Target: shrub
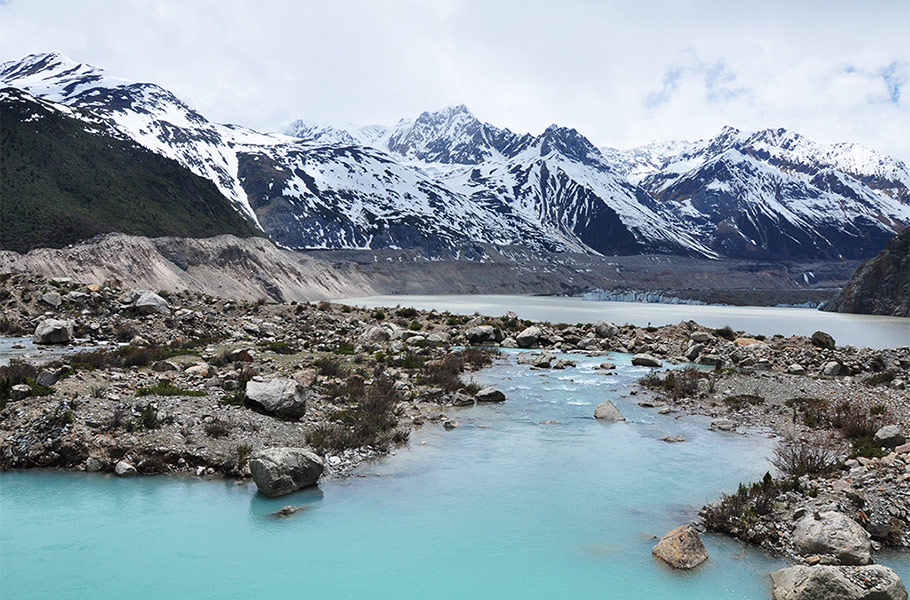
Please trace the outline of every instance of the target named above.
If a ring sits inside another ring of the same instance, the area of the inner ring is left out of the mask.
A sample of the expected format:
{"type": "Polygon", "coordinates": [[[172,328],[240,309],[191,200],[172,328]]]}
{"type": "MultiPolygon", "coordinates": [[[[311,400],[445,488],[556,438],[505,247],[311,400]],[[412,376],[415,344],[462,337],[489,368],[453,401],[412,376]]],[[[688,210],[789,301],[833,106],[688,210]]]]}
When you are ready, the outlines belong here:
{"type": "Polygon", "coordinates": [[[738,410],[750,405],[759,405],[764,403],[764,398],[760,396],[751,394],[742,394],[738,395],[733,395],[725,397],[723,401],[730,409],[738,410]]]}
{"type": "Polygon", "coordinates": [[[889,384],[897,377],[898,373],[896,370],[891,369],[880,373],[877,373],[866,378],[862,381],[867,385],[873,386],[880,385],[885,385],[889,384]]]}
{"type": "Polygon", "coordinates": [[[840,429],[843,435],[848,438],[857,438],[872,437],[879,428],[880,424],[879,420],[873,417],[870,412],[856,406],[851,405],[848,401],[837,407],[830,419],[831,426],[840,429]]]}
{"type": "Polygon", "coordinates": [[[390,378],[382,376],[376,378],[372,385],[349,389],[344,395],[352,404],[334,412],[329,417],[333,422],[318,426],[308,432],[306,438],[308,443],[320,452],[367,446],[384,449],[402,437],[393,431],[397,423],[399,397],[390,378]]]}
{"type": "Polygon", "coordinates": [[[19,359],[11,359],[8,365],[0,366],[0,405],[5,406],[11,395],[12,386],[30,382],[34,391],[34,378],[37,374],[36,368],[28,363],[19,359]]]}
{"type": "Polygon", "coordinates": [[[212,420],[204,425],[204,432],[210,437],[215,438],[219,438],[227,436],[230,430],[230,424],[226,421],[219,418],[213,418],[212,420]]]}
{"type": "Polygon", "coordinates": [[[348,373],[348,369],[339,359],[326,356],[318,358],[314,361],[314,365],[318,370],[321,375],[328,377],[345,377],[348,373]]]}
{"type": "Polygon", "coordinates": [[[804,475],[814,475],[828,473],[836,467],[838,454],[824,436],[812,436],[803,439],[789,438],[781,442],[776,446],[771,462],[781,473],[788,477],[798,478],[804,475]]]}
{"type": "Polygon", "coordinates": [[[158,382],[155,386],[139,388],[136,393],[137,396],[147,396],[151,395],[160,396],[206,396],[207,392],[200,390],[190,390],[178,387],[168,382],[158,382]]]}
{"type": "Polygon", "coordinates": [[[684,367],[686,368],[669,370],[663,377],[655,371],[650,372],[638,381],[641,386],[661,392],[671,400],[678,400],[683,398],[696,396],[697,392],[699,379],[710,379],[706,373],[693,367],[684,367]]]}
{"type": "Polygon", "coordinates": [[[382,321],[386,319],[386,314],[381,310],[374,310],[371,315],[372,318],[378,321],[382,321]]]}
{"type": "Polygon", "coordinates": [[[335,349],[335,353],[341,355],[350,355],[354,354],[355,349],[354,345],[346,341],[342,341],[337,344],[335,349]]]}
{"type": "Polygon", "coordinates": [[[143,428],[151,430],[156,428],[159,426],[158,413],[152,404],[146,404],[139,417],[139,423],[143,428]]]}
{"type": "Polygon", "coordinates": [[[237,468],[243,468],[247,464],[252,453],[253,448],[250,444],[246,443],[241,443],[236,447],[237,461],[237,468]]]}
{"type": "Polygon", "coordinates": [[[774,502],[778,495],[785,492],[799,490],[799,483],[796,479],[782,480],[774,480],[767,472],[761,482],[754,483],[749,486],[740,483],[736,492],[730,495],[723,494],[719,501],[704,507],[700,513],[707,529],[724,533],[744,533],[743,528],[756,521],[760,516],[769,514],[773,509],[774,502]]]}
{"type": "Polygon", "coordinates": [[[418,316],[418,312],[415,308],[406,307],[404,308],[400,308],[396,311],[396,315],[401,318],[412,319],[418,316]]]}
{"type": "Polygon", "coordinates": [[[728,325],[723,326],[725,327],[719,328],[714,330],[714,333],[720,337],[725,339],[729,341],[733,341],[736,337],[733,329],[728,325]]]}
{"type": "Polygon", "coordinates": [[[852,449],[849,458],[880,458],[888,454],[888,450],[883,450],[879,443],[875,442],[874,438],[870,436],[857,438],[852,440],[852,449]]]}
{"type": "Polygon", "coordinates": [[[295,354],[299,351],[297,347],[282,341],[277,341],[273,342],[261,342],[256,345],[265,350],[273,352],[277,354],[288,355],[295,354]]]}
{"type": "Polygon", "coordinates": [[[423,327],[423,325],[418,321],[413,321],[408,324],[408,329],[411,331],[420,331],[423,327]]]}

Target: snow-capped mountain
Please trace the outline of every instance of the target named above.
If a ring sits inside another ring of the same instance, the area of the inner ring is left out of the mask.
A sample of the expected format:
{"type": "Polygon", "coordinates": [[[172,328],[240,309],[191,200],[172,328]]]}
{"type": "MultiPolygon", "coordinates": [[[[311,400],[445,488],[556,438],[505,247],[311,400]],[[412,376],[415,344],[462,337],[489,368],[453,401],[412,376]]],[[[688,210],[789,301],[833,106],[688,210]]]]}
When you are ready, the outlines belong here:
{"type": "Polygon", "coordinates": [[[785,129],[744,132],[728,127],[714,138],[691,144],[667,159],[659,170],[641,179],[641,184],[661,205],[661,211],[722,255],[742,257],[765,257],[858,258],[872,255],[910,222],[910,174],[905,164],[854,144],[820,145],[785,129]]]}
{"type": "Polygon", "coordinates": [[[392,125],[349,128],[294,122],[287,135],[256,132],[245,127],[212,123],[162,87],[108,77],[102,70],[51,53],[0,64],[0,83],[89,112],[129,138],[213,181],[235,207],[276,241],[294,248],[423,248],[428,254],[457,253],[477,242],[522,246],[541,251],[573,251],[612,254],[655,252],[709,256],[743,256],[792,258],[872,255],[910,221],[907,167],[902,163],[850,144],[819,146],[783,129],[749,134],[727,129],[711,141],[657,143],[628,151],[597,148],[576,130],[554,125],[539,135],[520,134],[480,121],[464,106],[450,107],[392,125]]]}

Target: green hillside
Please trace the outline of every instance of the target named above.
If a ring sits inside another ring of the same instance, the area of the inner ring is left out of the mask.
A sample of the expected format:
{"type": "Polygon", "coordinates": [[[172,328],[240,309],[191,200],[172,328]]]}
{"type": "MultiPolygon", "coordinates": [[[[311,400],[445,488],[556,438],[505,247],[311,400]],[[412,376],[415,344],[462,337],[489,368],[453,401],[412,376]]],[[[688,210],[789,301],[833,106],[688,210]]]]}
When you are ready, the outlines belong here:
{"type": "Polygon", "coordinates": [[[174,161],[155,154],[132,142],[115,137],[105,125],[96,125],[61,111],[58,106],[37,99],[16,88],[0,89],[0,249],[24,252],[37,247],[60,247],[104,233],[117,232],[148,236],[207,237],[226,233],[247,237],[258,234],[211,182],[192,173],[174,161]]]}

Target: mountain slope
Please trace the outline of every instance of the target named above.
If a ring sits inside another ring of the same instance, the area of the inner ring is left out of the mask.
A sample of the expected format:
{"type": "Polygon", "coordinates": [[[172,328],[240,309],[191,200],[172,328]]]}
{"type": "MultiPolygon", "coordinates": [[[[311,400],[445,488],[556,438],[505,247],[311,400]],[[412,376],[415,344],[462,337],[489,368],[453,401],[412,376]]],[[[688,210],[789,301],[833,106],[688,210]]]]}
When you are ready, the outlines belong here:
{"type": "Polygon", "coordinates": [[[120,135],[101,120],[89,114],[36,98],[20,90],[9,88],[0,90],[0,153],[3,157],[0,168],[0,248],[22,252],[38,247],[59,247],[103,233],[115,231],[147,236],[176,235],[187,237],[205,237],[227,233],[243,236],[253,235],[255,231],[230,205],[211,182],[193,174],[175,162],[151,152],[120,135]]]}
{"type": "Polygon", "coordinates": [[[875,257],[862,264],[844,287],[832,300],[821,308],[825,311],[910,317],[910,228],[906,228],[899,234],[875,257]]]}

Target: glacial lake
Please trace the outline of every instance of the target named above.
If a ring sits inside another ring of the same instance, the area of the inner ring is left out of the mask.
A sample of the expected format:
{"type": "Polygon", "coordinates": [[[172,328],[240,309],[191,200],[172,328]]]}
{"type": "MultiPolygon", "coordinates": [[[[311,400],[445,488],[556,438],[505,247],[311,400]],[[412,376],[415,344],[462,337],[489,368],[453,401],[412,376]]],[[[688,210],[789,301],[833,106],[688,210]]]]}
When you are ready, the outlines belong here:
{"type": "MultiPolygon", "coordinates": [[[[0,591],[8,598],[371,598],[464,598],[757,599],[769,597],[768,573],[787,563],[724,536],[704,535],[711,559],[693,572],[675,572],[650,555],[657,536],[696,518],[697,508],[743,481],[758,480],[770,467],[766,461],[775,441],[758,430],[747,435],[709,431],[707,418],[665,415],[638,406],[628,387],[648,369],[631,366],[629,354],[604,357],[572,356],[579,366],[562,371],[541,371],[517,364],[511,350],[496,365],[474,376],[478,382],[498,385],[509,397],[504,404],[445,410],[461,424],[451,432],[431,424],[412,432],[410,446],[383,460],[366,465],[352,479],[323,481],[319,487],[276,499],[261,497],[250,483],[182,477],[116,478],[108,475],[34,471],[0,473],[0,591]],[[612,398],[629,420],[621,423],[602,423],[591,418],[597,403],[612,398]],[[288,504],[308,507],[289,518],[277,518],[270,514],[288,504]],[[619,365],[609,376],[593,368],[606,359],[619,365]],[[688,441],[670,445],[659,438],[681,434],[688,441]]],[[[880,561],[895,567],[902,557],[891,555],[880,561]]]]}
{"type": "Polygon", "coordinates": [[[378,296],[342,299],[337,302],[370,308],[402,306],[464,314],[479,314],[498,317],[512,311],[524,319],[548,321],[555,323],[591,323],[602,320],[639,326],[674,324],[691,319],[705,326],[716,328],[726,325],[752,334],[770,336],[775,334],[808,336],[819,329],[830,333],[838,344],[874,348],[893,348],[910,346],[910,318],[830,313],[807,308],[747,307],[712,305],[688,305],[584,300],[578,297],[521,296],[517,295],[462,295],[428,296],[413,295],[409,296],[378,296]]]}

